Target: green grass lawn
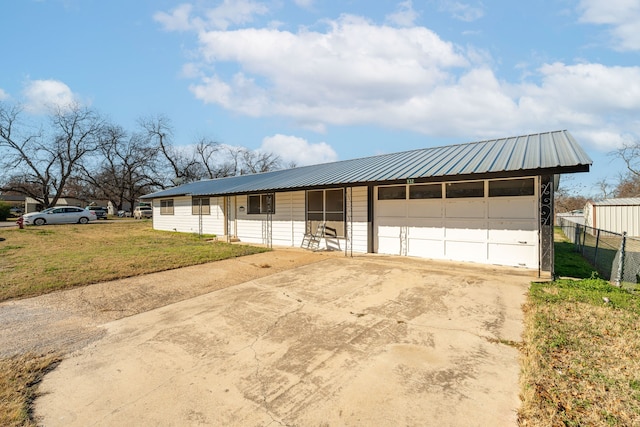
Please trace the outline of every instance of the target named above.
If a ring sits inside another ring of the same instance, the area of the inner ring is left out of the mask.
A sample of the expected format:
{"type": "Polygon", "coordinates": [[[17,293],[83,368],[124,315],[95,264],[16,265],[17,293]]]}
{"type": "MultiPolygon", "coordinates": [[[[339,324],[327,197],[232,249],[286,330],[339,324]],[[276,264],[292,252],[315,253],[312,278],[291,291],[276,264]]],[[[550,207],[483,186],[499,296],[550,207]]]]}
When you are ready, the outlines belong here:
{"type": "Polygon", "coordinates": [[[195,234],[169,232],[153,230],[150,221],[109,221],[84,225],[30,226],[23,229],[0,229],[0,237],[6,239],[0,242],[0,301],[15,298],[32,296],[61,289],[128,277],[261,252],[268,249],[213,241],[210,236],[199,237],[195,234]]]}
{"type": "Polygon", "coordinates": [[[525,310],[525,329],[522,357],[521,396],[523,401],[519,416],[520,426],[629,426],[640,425],[640,331],[637,326],[640,315],[640,297],[633,291],[618,288],[593,274],[593,268],[572,250],[573,244],[560,241],[555,244],[556,272],[563,276],[585,279],[579,280],[563,279],[532,284],[525,310]]]}

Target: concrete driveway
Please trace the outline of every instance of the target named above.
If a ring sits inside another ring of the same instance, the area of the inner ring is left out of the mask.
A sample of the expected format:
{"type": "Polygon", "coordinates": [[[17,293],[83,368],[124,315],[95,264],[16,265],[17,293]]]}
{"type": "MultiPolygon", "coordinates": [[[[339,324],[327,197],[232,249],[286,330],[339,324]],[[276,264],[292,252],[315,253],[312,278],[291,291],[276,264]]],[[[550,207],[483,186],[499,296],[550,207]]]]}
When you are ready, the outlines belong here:
{"type": "Polygon", "coordinates": [[[314,426],[515,426],[518,397],[518,351],[508,342],[522,340],[522,306],[532,274],[522,270],[402,258],[365,256],[353,258],[334,257],[106,324],[106,336],[65,359],[41,384],[42,396],[36,400],[36,416],[41,426],[186,426],[193,425],[250,426],[285,425],[314,426]]]}

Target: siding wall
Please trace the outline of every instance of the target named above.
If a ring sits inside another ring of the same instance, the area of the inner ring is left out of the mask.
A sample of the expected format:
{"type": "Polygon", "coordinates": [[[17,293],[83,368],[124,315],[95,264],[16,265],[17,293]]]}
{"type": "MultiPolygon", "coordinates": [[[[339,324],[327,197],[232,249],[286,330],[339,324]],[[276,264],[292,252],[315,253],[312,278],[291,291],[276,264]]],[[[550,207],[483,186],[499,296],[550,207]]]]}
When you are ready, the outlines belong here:
{"type": "Polygon", "coordinates": [[[627,232],[628,235],[637,237],[640,236],[640,205],[617,206],[609,205],[592,205],[591,209],[595,217],[595,228],[601,229],[618,233],[627,232]]]}
{"type": "MultiPolygon", "coordinates": [[[[272,234],[272,244],[276,246],[299,247],[302,242],[305,231],[305,217],[306,191],[275,193],[275,212],[272,216],[271,228],[272,234]]],[[[199,233],[199,215],[192,215],[191,197],[173,197],[174,211],[173,215],[160,215],[160,199],[153,200],[154,215],[153,220],[154,228],[160,230],[199,233]]],[[[241,242],[260,244],[268,244],[267,214],[248,214],[248,199],[247,195],[235,196],[235,208],[236,216],[235,221],[236,235],[241,242]]],[[[353,188],[351,203],[346,208],[352,208],[353,244],[353,252],[367,253],[367,187],[353,188]]],[[[225,235],[224,197],[210,197],[210,215],[202,215],[202,221],[203,234],[225,235]]],[[[338,239],[339,250],[345,250],[345,239],[338,239]]],[[[321,248],[326,248],[326,242],[322,241],[321,248]]]]}
{"type": "MultiPolygon", "coordinates": [[[[276,208],[275,213],[272,217],[272,244],[278,246],[300,247],[306,228],[305,217],[306,191],[296,191],[296,192],[276,193],[276,208]]],[[[267,244],[267,233],[266,214],[247,214],[248,201],[246,196],[237,196],[237,205],[245,207],[243,212],[238,210],[236,223],[237,229],[237,236],[241,242],[267,244]]],[[[353,211],[353,251],[367,253],[367,187],[358,187],[353,189],[352,201],[353,211]]],[[[338,239],[339,250],[345,250],[345,239],[338,239]]],[[[323,240],[320,247],[324,250],[327,245],[323,240]]]]}
{"type": "MultiPolygon", "coordinates": [[[[272,244],[278,246],[298,246],[302,240],[305,227],[305,192],[300,190],[295,192],[279,193],[275,194],[275,212],[272,216],[272,244]]],[[[236,203],[238,207],[244,207],[242,211],[237,209],[237,218],[236,222],[237,236],[242,242],[264,244],[268,242],[266,233],[267,231],[266,214],[248,214],[248,196],[237,196],[236,203]]]]}
{"type": "MultiPolygon", "coordinates": [[[[192,215],[192,197],[173,197],[174,211],[173,215],[160,215],[160,199],[153,200],[153,225],[154,229],[160,230],[195,233],[199,233],[199,215],[192,215]]],[[[221,236],[225,234],[225,224],[223,207],[225,201],[220,197],[210,197],[210,215],[202,215],[202,234],[213,234],[221,236]]]]}

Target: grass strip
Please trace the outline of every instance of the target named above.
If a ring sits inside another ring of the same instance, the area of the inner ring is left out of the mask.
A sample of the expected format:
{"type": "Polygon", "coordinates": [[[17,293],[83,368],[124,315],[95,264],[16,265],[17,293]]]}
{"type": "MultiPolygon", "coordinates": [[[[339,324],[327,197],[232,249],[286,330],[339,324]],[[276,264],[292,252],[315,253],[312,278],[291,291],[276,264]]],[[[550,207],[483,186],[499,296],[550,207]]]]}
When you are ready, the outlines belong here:
{"type": "Polygon", "coordinates": [[[37,425],[31,412],[31,404],[37,396],[37,387],[44,375],[55,367],[61,359],[55,355],[33,355],[29,354],[7,359],[0,359],[0,425],[10,427],[31,427],[37,425]]]}
{"type": "MultiPolygon", "coordinates": [[[[525,328],[522,358],[521,392],[522,404],[519,414],[519,425],[524,426],[640,426],[640,331],[637,327],[640,314],[640,297],[634,292],[617,288],[590,272],[590,278],[581,280],[565,279],[543,283],[532,283],[525,308],[525,328]]],[[[567,268],[564,274],[573,278],[589,273],[588,263],[578,258],[562,259],[564,252],[556,246],[556,264],[567,268]]]]}

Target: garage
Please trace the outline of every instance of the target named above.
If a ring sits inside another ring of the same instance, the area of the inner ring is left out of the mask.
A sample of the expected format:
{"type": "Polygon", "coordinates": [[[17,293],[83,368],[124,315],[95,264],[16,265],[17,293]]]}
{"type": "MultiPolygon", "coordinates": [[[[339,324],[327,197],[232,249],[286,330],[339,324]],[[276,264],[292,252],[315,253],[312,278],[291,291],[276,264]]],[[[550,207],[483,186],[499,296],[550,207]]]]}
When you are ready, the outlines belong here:
{"type": "Polygon", "coordinates": [[[412,256],[534,268],[538,267],[539,252],[537,190],[539,186],[536,177],[511,179],[479,180],[457,182],[380,186],[376,188],[375,209],[376,252],[384,254],[412,256]]]}

